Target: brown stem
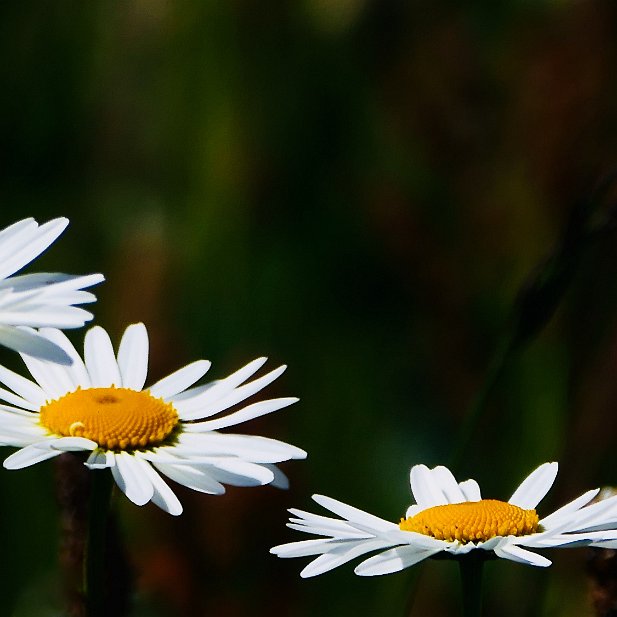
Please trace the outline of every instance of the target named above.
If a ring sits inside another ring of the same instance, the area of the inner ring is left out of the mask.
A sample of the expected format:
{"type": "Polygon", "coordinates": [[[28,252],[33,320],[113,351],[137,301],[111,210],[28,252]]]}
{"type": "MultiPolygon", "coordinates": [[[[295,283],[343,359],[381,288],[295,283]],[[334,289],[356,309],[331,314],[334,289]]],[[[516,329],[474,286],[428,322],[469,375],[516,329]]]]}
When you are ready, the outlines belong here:
{"type": "MultiPolygon", "coordinates": [[[[89,617],[83,583],[84,559],[88,529],[89,506],[93,472],[89,471],[83,464],[83,458],[77,455],[67,453],[56,458],[56,483],[61,537],[60,548],[60,565],[63,572],[64,585],[67,602],[67,616],[72,617],[89,617]]],[[[112,510],[107,518],[105,552],[101,557],[104,561],[100,570],[104,579],[102,586],[103,591],[102,614],[123,617],[129,614],[131,595],[134,577],[121,541],[116,518],[112,510]]]]}

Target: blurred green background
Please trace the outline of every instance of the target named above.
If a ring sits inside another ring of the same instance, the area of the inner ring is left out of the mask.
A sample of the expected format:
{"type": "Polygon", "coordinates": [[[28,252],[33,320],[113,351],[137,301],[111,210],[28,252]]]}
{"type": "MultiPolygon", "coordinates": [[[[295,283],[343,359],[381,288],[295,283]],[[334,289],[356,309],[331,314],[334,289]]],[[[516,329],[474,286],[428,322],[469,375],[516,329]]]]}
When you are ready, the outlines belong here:
{"type": "MultiPolygon", "coordinates": [[[[0,10],[1,81],[0,226],[30,215],[44,221],[63,214],[72,220],[68,231],[29,271],[104,272],[108,280],[96,290],[95,322],[109,329],[116,342],[128,323],[145,321],[152,344],[150,382],[197,358],[213,360],[212,378],[222,377],[260,354],[290,367],[266,394],[301,397],[299,404],[242,428],[305,447],[309,460],[283,465],[292,482],[291,490],[230,488],[226,496],[210,497],[177,488],[186,512],[179,518],[117,498],[124,539],[137,573],[134,616],[141,617],[453,615],[459,611],[460,592],[455,563],[437,561],[387,577],[360,579],[350,564],[310,581],[298,578],[305,560],[278,560],[267,552],[272,545],[306,538],[284,527],[287,506],[319,511],[309,498],[316,491],[397,522],[411,501],[407,475],[412,464],[449,462],[462,420],[482,382],[519,287],[559,242],[573,207],[617,161],[617,4],[611,1],[538,0],[452,1],[335,0],[255,1],[68,1],[3,3],[0,10]],[[411,614],[405,607],[417,574],[417,597],[411,614]]],[[[540,508],[542,514],[596,485],[617,484],[615,453],[617,389],[617,245],[613,233],[599,235],[581,256],[571,284],[550,324],[508,361],[459,468],[460,478],[476,477],[487,496],[507,499],[520,480],[544,460],[560,460],[558,483],[540,508]]],[[[50,617],[63,614],[52,462],[19,472],[0,471],[0,521],[3,539],[0,591],[4,615],[50,617]]],[[[585,549],[549,553],[556,563],[549,571],[498,561],[487,566],[487,616],[590,615],[585,549]]],[[[3,349],[0,362],[21,371],[19,360],[3,349]]],[[[69,333],[79,346],[84,332],[69,333]]]]}

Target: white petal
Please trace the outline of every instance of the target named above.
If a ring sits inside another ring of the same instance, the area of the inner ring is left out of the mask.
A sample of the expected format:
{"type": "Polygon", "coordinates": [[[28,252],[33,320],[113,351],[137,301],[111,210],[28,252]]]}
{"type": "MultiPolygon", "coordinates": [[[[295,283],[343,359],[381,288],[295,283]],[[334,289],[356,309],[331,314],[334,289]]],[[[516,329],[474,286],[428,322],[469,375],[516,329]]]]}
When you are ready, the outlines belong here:
{"type": "Polygon", "coordinates": [[[587,504],[598,494],[600,489],[593,489],[585,493],[571,502],[563,506],[540,521],[543,528],[550,529],[554,526],[560,525],[563,520],[570,517],[575,512],[587,504]]]}
{"type": "Polygon", "coordinates": [[[39,416],[38,414],[27,410],[2,404],[0,404],[0,425],[5,423],[5,421],[13,424],[18,420],[30,423],[34,423],[38,424],[39,416]]]}
{"type": "Polygon", "coordinates": [[[106,452],[99,449],[96,449],[91,452],[85,464],[88,468],[94,470],[107,468],[115,465],[115,456],[111,453],[106,452]],[[112,454],[112,456],[108,456],[108,454],[112,454]]]}
{"type": "MultiPolygon", "coordinates": [[[[26,294],[12,294],[15,305],[14,310],[8,310],[6,304],[0,310],[0,321],[8,326],[30,326],[36,328],[42,327],[73,328],[81,327],[87,321],[93,318],[91,313],[80,307],[70,306],[71,303],[84,301],[75,291],[70,294],[63,294],[59,297],[45,298],[44,291],[40,291],[37,298],[29,298],[34,292],[26,294]]],[[[52,361],[54,358],[44,358],[52,361]]]]}
{"type": "Polygon", "coordinates": [[[28,217],[10,225],[0,231],[0,259],[6,259],[15,251],[18,244],[25,244],[29,238],[33,236],[39,225],[34,218],[28,217]],[[26,241],[20,242],[19,237],[26,235],[26,241]]]}
{"type": "Polygon", "coordinates": [[[470,479],[460,483],[459,486],[465,497],[465,501],[481,501],[481,493],[480,488],[477,482],[472,479],[470,479]]]}
{"type": "Polygon", "coordinates": [[[503,538],[499,536],[496,536],[484,542],[478,542],[476,545],[477,548],[489,551],[493,550],[497,545],[503,542],[503,538]]]}
{"type": "Polygon", "coordinates": [[[439,505],[445,505],[448,503],[446,498],[442,491],[438,488],[433,480],[431,472],[427,466],[423,465],[414,465],[410,472],[410,481],[411,489],[417,504],[423,509],[439,505]]]}
{"type": "Polygon", "coordinates": [[[409,506],[406,512],[405,517],[407,518],[411,518],[417,514],[425,509],[420,506],[416,504],[411,504],[413,505],[409,506]]]}
{"type": "Polygon", "coordinates": [[[154,469],[151,465],[146,463],[143,467],[153,485],[154,491],[152,498],[152,502],[163,510],[175,516],[181,515],[183,509],[181,503],[171,489],[154,469]]]}
{"type": "Polygon", "coordinates": [[[70,364],[70,359],[63,350],[53,343],[42,337],[35,331],[26,330],[13,326],[0,325],[0,344],[1,344],[15,351],[45,360],[62,364],[70,364]]]}
{"type": "Polygon", "coordinates": [[[3,388],[0,388],[0,400],[7,402],[20,408],[28,410],[34,412],[38,412],[40,407],[39,405],[36,405],[26,400],[3,388]]]}
{"type": "Polygon", "coordinates": [[[298,525],[294,528],[306,533],[313,533],[340,538],[365,538],[374,537],[376,535],[360,531],[345,521],[322,516],[311,513],[290,507],[289,511],[295,518],[290,517],[290,522],[298,525]]]}
{"type": "Polygon", "coordinates": [[[592,546],[596,548],[614,549],[613,550],[617,549],[617,539],[614,540],[602,541],[594,543],[592,546]]]}
{"type": "Polygon", "coordinates": [[[333,547],[326,553],[314,560],[300,572],[301,578],[307,578],[321,574],[331,570],[360,556],[372,551],[384,548],[389,545],[381,540],[353,540],[333,547]]]}
{"type": "Polygon", "coordinates": [[[309,523],[300,519],[290,518],[290,522],[286,524],[287,527],[294,530],[313,535],[330,537],[337,540],[358,539],[373,539],[377,537],[375,534],[361,532],[350,525],[340,521],[347,526],[350,531],[343,531],[335,530],[330,524],[324,525],[320,525],[309,523]]]}
{"type": "Polygon", "coordinates": [[[69,367],[53,362],[38,359],[25,354],[21,354],[23,360],[31,374],[42,388],[45,391],[46,399],[56,399],[75,389],[70,373],[68,371],[69,367]]]}
{"type": "Polygon", "coordinates": [[[558,471],[558,464],[555,462],[551,463],[546,463],[540,466],[527,477],[516,490],[508,502],[524,509],[534,509],[547,493],[550,489],[554,482],[558,471]]]}
{"type": "Polygon", "coordinates": [[[258,379],[235,389],[225,396],[222,397],[205,405],[203,401],[205,399],[211,400],[213,389],[207,390],[202,396],[183,401],[179,409],[182,419],[187,420],[196,420],[214,415],[248,398],[263,389],[275,380],[286,370],[286,366],[283,365],[258,379]]]}
{"type": "Polygon", "coordinates": [[[240,459],[226,459],[204,469],[205,472],[219,482],[236,486],[256,486],[268,484],[274,480],[274,473],[269,469],[264,466],[244,461],[240,459]]]}
{"type": "Polygon", "coordinates": [[[541,567],[545,567],[550,566],[552,562],[539,554],[528,551],[514,544],[510,544],[506,542],[502,545],[495,548],[494,551],[497,556],[503,558],[524,564],[541,567]]]}
{"type": "Polygon", "coordinates": [[[21,226],[21,228],[15,227],[9,232],[12,236],[6,247],[11,251],[8,255],[3,255],[0,268],[0,278],[6,278],[20,269],[39,255],[52,244],[68,225],[68,218],[57,218],[39,226],[35,223],[21,226]]]}
{"type": "MultiPolygon", "coordinates": [[[[392,545],[397,544],[407,544],[412,545],[419,549],[432,550],[446,550],[450,547],[455,546],[457,543],[448,542],[426,535],[414,532],[402,531],[398,525],[391,523],[391,529],[381,532],[381,536],[390,540],[392,545]]],[[[362,528],[361,524],[356,527],[362,528]]]]}
{"type": "MultiPolygon", "coordinates": [[[[470,542],[463,544],[456,542],[450,542],[444,541],[444,550],[451,555],[460,556],[465,555],[471,552],[471,551],[483,548],[483,543],[478,543],[470,542]]],[[[498,542],[503,540],[503,537],[498,537],[498,542]]]]}
{"type": "Polygon", "coordinates": [[[251,362],[226,378],[212,383],[208,390],[208,396],[200,397],[200,404],[205,406],[225,396],[260,369],[268,358],[262,357],[251,362]]]}
{"type": "Polygon", "coordinates": [[[8,430],[21,431],[25,431],[34,436],[41,437],[47,437],[47,431],[38,424],[38,414],[17,408],[13,408],[5,405],[0,405],[0,427],[4,431],[8,430]]]}
{"type": "Polygon", "coordinates": [[[568,548],[591,545],[591,544],[604,539],[613,539],[617,537],[617,532],[613,531],[598,531],[594,532],[574,533],[552,535],[548,534],[540,534],[539,540],[535,534],[516,542],[518,545],[531,548],[552,548],[556,547],[563,548],[568,548]]]}
{"type": "Polygon", "coordinates": [[[40,442],[29,445],[19,450],[5,459],[3,466],[7,469],[15,470],[24,468],[62,454],[61,450],[52,449],[47,442],[40,442]]]}
{"type": "Polygon", "coordinates": [[[268,400],[252,404],[238,411],[218,419],[195,423],[190,429],[194,432],[204,432],[216,430],[236,425],[241,423],[273,412],[288,406],[298,401],[298,399],[294,397],[281,398],[268,400]]]}
{"type": "Polygon", "coordinates": [[[556,528],[560,531],[575,531],[584,530],[614,528],[617,523],[617,496],[615,496],[592,504],[572,514],[569,518],[565,517],[560,523],[562,529],[556,528]]]}
{"type": "Polygon", "coordinates": [[[171,399],[175,406],[180,404],[181,401],[183,406],[184,405],[203,395],[208,390],[220,383],[220,381],[213,381],[202,385],[189,388],[175,395],[171,399]]]}
{"type": "Polygon", "coordinates": [[[170,375],[160,380],[148,389],[153,397],[168,399],[189,387],[204,376],[212,364],[208,361],[204,360],[198,360],[176,371],[170,375]]]}
{"type": "Polygon", "coordinates": [[[140,459],[125,452],[115,454],[116,465],[112,469],[113,475],[119,487],[133,503],[140,506],[145,504],[152,498],[154,491],[153,485],[144,469],[149,463],[140,459]]]}
{"type": "Polygon", "coordinates": [[[41,298],[54,304],[81,303],[88,303],[96,300],[96,295],[81,289],[95,285],[105,280],[103,274],[78,275],[72,275],[61,273],[36,273],[11,277],[8,281],[3,281],[0,285],[0,289],[10,288],[13,292],[22,293],[30,291],[36,293],[32,298],[41,298]]]}
{"type": "Polygon", "coordinates": [[[62,451],[90,451],[98,447],[97,443],[91,440],[81,437],[62,437],[49,441],[49,444],[51,448],[62,451]]]}
{"type": "Polygon", "coordinates": [[[374,529],[376,534],[382,531],[388,531],[397,526],[390,522],[334,499],[321,495],[312,495],[313,500],[325,508],[347,520],[351,523],[359,523],[365,527],[374,529]]]}
{"type": "Polygon", "coordinates": [[[180,435],[178,439],[179,443],[176,447],[182,456],[215,455],[224,455],[237,456],[245,460],[260,463],[277,463],[291,459],[302,459],[306,457],[306,452],[296,447],[281,441],[259,436],[235,434],[225,434],[216,432],[200,433],[192,433],[188,430],[192,426],[187,424],[185,432],[180,435]]]}
{"type": "Polygon", "coordinates": [[[147,376],[149,347],[148,336],[146,328],[143,323],[129,325],[125,331],[120,343],[118,352],[117,361],[121,375],[123,387],[132,389],[136,391],[141,391],[144,385],[147,376]]]}
{"type": "Polygon", "coordinates": [[[90,376],[92,387],[109,387],[113,385],[117,387],[122,387],[122,383],[120,373],[111,341],[107,332],[99,326],[95,326],[89,330],[86,334],[84,342],[84,358],[86,367],[90,376]]]}
{"type": "Polygon", "coordinates": [[[167,463],[153,462],[154,466],[162,473],[176,482],[199,492],[216,495],[225,493],[225,487],[205,472],[188,465],[176,465],[167,463]]]}
{"type": "Polygon", "coordinates": [[[282,558],[288,558],[301,557],[322,554],[328,551],[336,540],[328,539],[312,539],[279,545],[271,548],[270,553],[282,558]]]}
{"type": "Polygon", "coordinates": [[[271,471],[273,475],[273,479],[270,483],[271,486],[280,489],[285,490],[289,489],[289,480],[285,473],[279,469],[276,465],[272,464],[263,464],[262,466],[267,469],[271,471]]]}
{"type": "Polygon", "coordinates": [[[330,537],[330,539],[341,540],[374,539],[378,536],[374,534],[361,532],[348,525],[348,529],[353,530],[348,532],[344,531],[335,531],[328,525],[321,526],[319,525],[308,524],[300,519],[290,518],[290,522],[285,525],[289,528],[304,533],[313,535],[330,537]]]}
{"type": "Polygon", "coordinates": [[[439,552],[440,549],[423,550],[413,546],[404,546],[391,549],[364,561],[356,567],[354,571],[357,575],[364,576],[370,576],[381,575],[399,571],[416,564],[426,559],[439,552]]]}
{"type": "Polygon", "coordinates": [[[466,497],[460,487],[451,471],[446,466],[437,466],[432,471],[432,478],[437,481],[439,488],[449,503],[460,503],[466,501],[466,497]]]}
{"type": "Polygon", "coordinates": [[[13,430],[8,430],[4,427],[0,429],[0,445],[21,448],[34,444],[45,438],[45,435],[32,435],[25,431],[13,430]]]}
{"type": "Polygon", "coordinates": [[[0,365],[0,380],[20,396],[29,401],[34,405],[39,407],[45,404],[46,400],[45,392],[40,387],[40,386],[16,373],[0,365]]]}
{"type": "Polygon", "coordinates": [[[90,379],[84,363],[82,359],[71,342],[63,332],[55,328],[44,328],[39,331],[43,336],[63,349],[63,350],[71,360],[71,365],[64,368],[64,373],[69,379],[72,389],[76,389],[78,386],[84,388],[89,388],[91,385],[90,379]]]}

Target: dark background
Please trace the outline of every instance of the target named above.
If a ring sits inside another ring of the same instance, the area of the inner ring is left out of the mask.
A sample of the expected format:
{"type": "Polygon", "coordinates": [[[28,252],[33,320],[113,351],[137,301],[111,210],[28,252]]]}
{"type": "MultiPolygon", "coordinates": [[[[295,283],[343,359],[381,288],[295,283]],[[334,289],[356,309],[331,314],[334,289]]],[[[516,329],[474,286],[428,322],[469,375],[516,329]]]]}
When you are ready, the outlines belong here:
{"type": "MultiPolygon", "coordinates": [[[[408,473],[412,463],[446,464],[457,446],[462,419],[481,386],[520,286],[559,242],[575,206],[617,162],[617,5],[610,1],[504,0],[467,2],[366,0],[228,1],[111,0],[104,2],[14,2],[0,7],[1,84],[0,225],[31,215],[42,221],[64,214],[72,219],[68,231],[29,271],[104,272],[108,281],[97,288],[96,322],[110,330],[115,343],[128,323],[145,321],[152,344],[150,382],[197,358],[213,360],[212,379],[224,376],[260,354],[290,367],[266,394],[301,397],[299,404],[246,426],[246,430],[286,440],[307,449],[308,461],[285,464],[293,489],[231,489],[221,498],[176,489],[186,509],[180,518],[116,499],[127,548],[138,573],[134,615],[138,617],[404,615],[415,575],[419,574],[414,616],[458,614],[460,593],[455,563],[434,561],[396,575],[371,579],[354,577],[351,564],[309,581],[298,578],[306,560],[278,560],[267,552],[272,545],[306,538],[284,527],[287,506],[314,510],[309,495],[322,492],[396,522],[410,503],[408,473]]],[[[557,485],[539,509],[541,516],[593,486],[615,483],[617,247],[614,233],[603,233],[574,256],[569,285],[550,323],[508,360],[459,466],[459,478],[476,477],[487,496],[507,499],[522,478],[544,460],[561,461],[557,485]]],[[[24,471],[0,473],[0,521],[3,539],[0,586],[5,613],[18,617],[62,615],[61,574],[57,564],[58,522],[51,462],[24,471]]],[[[487,566],[487,615],[591,615],[585,571],[586,550],[548,552],[555,566],[542,571],[500,560],[487,566]]],[[[0,361],[14,368],[21,365],[9,351],[1,351],[0,361]]],[[[69,334],[79,346],[84,332],[69,334]]]]}

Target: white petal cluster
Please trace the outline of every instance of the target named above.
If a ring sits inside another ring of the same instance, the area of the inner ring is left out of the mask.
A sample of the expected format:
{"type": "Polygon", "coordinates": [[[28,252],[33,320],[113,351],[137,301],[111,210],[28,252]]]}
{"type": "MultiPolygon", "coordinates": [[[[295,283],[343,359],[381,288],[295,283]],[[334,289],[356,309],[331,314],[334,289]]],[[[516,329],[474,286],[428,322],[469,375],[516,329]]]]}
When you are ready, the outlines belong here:
{"type": "Polygon", "coordinates": [[[29,325],[33,328],[50,327],[65,329],[81,327],[93,317],[91,313],[74,305],[95,302],[94,294],[82,290],[104,280],[101,274],[78,276],[56,273],[41,273],[13,276],[52,244],[68,225],[68,218],[58,218],[41,225],[32,218],[26,218],[0,231],[0,344],[20,352],[66,364],[69,360],[61,348],[39,335],[36,330],[22,328],[29,325]]]}
{"type": "Polygon", "coordinates": [[[292,397],[278,398],[253,403],[226,415],[220,414],[250,397],[278,378],[287,367],[282,366],[252,381],[248,381],[266,362],[265,357],[254,360],[226,378],[191,388],[210,369],[210,361],[199,360],[176,371],[148,388],[151,395],[173,405],[180,420],[180,429],[173,443],[143,450],[123,451],[102,450],[96,442],[86,438],[51,435],[40,423],[39,411],[46,403],[78,389],[114,387],[142,391],[147,377],[149,343],[144,324],[133,324],[126,329],[116,355],[107,332],[98,326],[89,330],[85,336],[83,360],[60,329],[42,328],[39,335],[61,348],[73,361],[66,366],[21,353],[34,382],[0,366],[0,379],[9,389],[0,389],[0,399],[9,404],[0,406],[0,444],[22,448],[4,460],[4,468],[18,469],[52,458],[65,451],[90,451],[87,466],[93,469],[110,467],[118,486],[134,504],[141,505],[151,501],[174,516],[182,513],[182,506],[161,475],[202,493],[221,494],[225,492],[224,484],[239,486],[272,485],[285,488],[288,480],[275,464],[291,459],[301,459],[307,456],[303,450],[283,442],[259,436],[224,433],[218,431],[289,406],[298,400],[292,397]]]}
{"type": "MultiPolygon", "coordinates": [[[[318,556],[301,571],[301,577],[310,577],[323,573],[370,552],[384,551],[361,562],[355,569],[355,573],[362,576],[380,575],[400,571],[436,554],[444,552],[453,556],[463,555],[473,550],[491,551],[498,557],[530,565],[545,567],[552,563],[546,558],[527,548],[538,549],[587,545],[617,545],[617,496],[590,504],[600,490],[595,488],[540,520],[539,532],[520,536],[496,536],[484,542],[470,542],[448,541],[400,529],[399,525],[392,523],[328,497],[317,495],[312,496],[316,502],[341,518],[330,518],[291,508],[290,528],[322,537],[273,547],[270,552],[284,558],[310,556],[318,556]]],[[[479,484],[474,479],[458,483],[447,467],[440,466],[430,469],[422,464],[411,468],[410,479],[411,489],[416,502],[407,509],[406,517],[411,517],[426,509],[441,505],[481,501],[479,484]]],[[[515,491],[508,503],[524,509],[535,509],[554,483],[558,468],[557,463],[545,463],[532,472],[515,491]]]]}

